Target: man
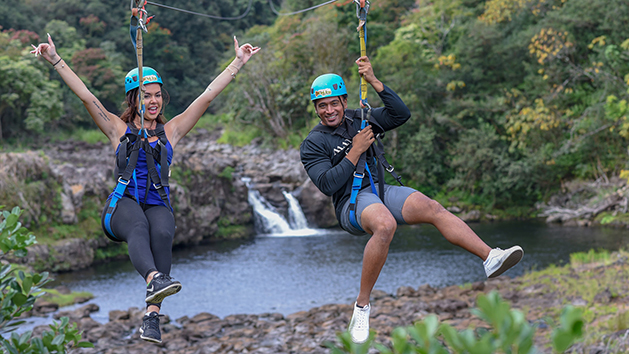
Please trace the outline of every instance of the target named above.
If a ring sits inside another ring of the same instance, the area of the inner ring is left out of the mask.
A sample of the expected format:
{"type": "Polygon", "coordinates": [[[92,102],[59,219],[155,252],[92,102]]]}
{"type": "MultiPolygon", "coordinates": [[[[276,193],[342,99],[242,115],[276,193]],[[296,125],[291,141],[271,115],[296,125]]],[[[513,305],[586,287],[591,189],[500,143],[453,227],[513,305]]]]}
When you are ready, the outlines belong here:
{"type": "Polygon", "coordinates": [[[350,233],[358,235],[367,233],[371,236],[364,250],[360,289],[349,326],[349,331],[354,342],[361,343],[368,339],[369,333],[370,294],[386,260],[390,243],[399,224],[415,224],[426,223],[434,225],[448,241],[480,257],[483,261],[486,274],[489,278],[496,277],[519,262],[523,256],[523,249],[517,245],[504,251],[498,248],[492,249],[486,244],[460,219],[445,209],[442,205],[410,187],[383,185],[379,190],[374,187],[384,177],[373,157],[378,151],[371,147],[379,133],[397,128],[410,119],[410,111],[398,95],[377,79],[368,58],[364,56],[356,61],[359,73],[377,92],[385,106],[369,110],[347,110],[347,89],[341,77],[334,74],[326,74],[316,78],[311,87],[311,98],[321,122],[309,134],[300,146],[301,160],[311,180],[324,194],[332,196],[337,218],[342,228],[350,233]],[[360,174],[371,177],[360,179],[356,187],[357,195],[352,195],[352,185],[360,174]],[[361,117],[366,118],[371,113],[370,124],[361,129],[361,117]],[[371,149],[368,158],[360,157],[371,149]],[[379,195],[384,191],[383,200],[379,195]],[[367,165],[362,172],[365,161],[367,165]]]}

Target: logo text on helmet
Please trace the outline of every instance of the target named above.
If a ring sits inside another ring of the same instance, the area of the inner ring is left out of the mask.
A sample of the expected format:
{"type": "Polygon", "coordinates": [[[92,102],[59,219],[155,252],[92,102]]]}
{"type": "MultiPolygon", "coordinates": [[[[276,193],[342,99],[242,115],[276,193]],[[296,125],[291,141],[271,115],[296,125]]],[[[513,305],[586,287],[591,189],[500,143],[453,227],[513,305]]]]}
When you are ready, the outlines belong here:
{"type": "Polygon", "coordinates": [[[326,88],[322,89],[315,91],[315,96],[318,97],[324,96],[328,96],[332,94],[332,90],[329,88],[326,88]]]}
{"type": "Polygon", "coordinates": [[[147,75],[143,77],[143,83],[150,82],[156,82],[158,79],[156,75],[147,75]]]}

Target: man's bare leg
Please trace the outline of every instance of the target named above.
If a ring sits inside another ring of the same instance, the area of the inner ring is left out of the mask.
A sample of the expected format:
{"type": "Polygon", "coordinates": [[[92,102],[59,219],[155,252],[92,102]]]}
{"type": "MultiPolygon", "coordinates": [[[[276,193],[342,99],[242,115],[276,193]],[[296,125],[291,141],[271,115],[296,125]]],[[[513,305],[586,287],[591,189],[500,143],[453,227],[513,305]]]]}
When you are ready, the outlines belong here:
{"type": "Polygon", "coordinates": [[[361,221],[363,229],[368,233],[372,235],[364,250],[361,280],[360,290],[356,305],[363,306],[368,305],[371,292],[386,261],[390,243],[397,228],[397,224],[394,218],[386,207],[382,204],[372,204],[365,208],[361,215],[361,221]]]}
{"type": "Polygon", "coordinates": [[[415,224],[426,223],[434,225],[449,242],[466,250],[482,259],[483,261],[487,259],[491,248],[475,234],[473,230],[462,220],[447,210],[439,203],[427,197],[420,192],[414,192],[407,198],[402,209],[402,214],[405,221],[409,224],[415,224]]]}

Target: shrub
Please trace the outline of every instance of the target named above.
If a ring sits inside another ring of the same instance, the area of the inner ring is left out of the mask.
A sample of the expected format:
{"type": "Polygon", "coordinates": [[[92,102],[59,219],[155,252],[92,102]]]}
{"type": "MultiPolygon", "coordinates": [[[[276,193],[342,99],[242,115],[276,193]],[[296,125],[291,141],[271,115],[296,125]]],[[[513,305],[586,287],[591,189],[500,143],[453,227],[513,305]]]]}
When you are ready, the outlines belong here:
{"type": "MultiPolygon", "coordinates": [[[[493,291],[487,295],[479,295],[477,302],[478,307],[472,311],[475,315],[489,324],[491,328],[480,328],[458,331],[446,323],[440,323],[436,315],[429,315],[422,320],[409,327],[399,327],[393,330],[391,337],[391,348],[374,342],[376,332],[372,330],[368,341],[362,344],[353,343],[348,331],[338,335],[341,347],[328,342],[328,347],[332,349],[332,354],[350,353],[355,354],[366,354],[374,346],[380,354],[413,354],[417,353],[428,354],[486,354],[497,353],[526,354],[539,352],[534,346],[534,327],[530,325],[521,311],[511,309],[509,304],[502,300],[498,292],[493,291]]],[[[553,347],[556,352],[563,352],[571,346],[581,336],[584,323],[579,310],[567,305],[563,310],[560,321],[560,326],[553,331],[552,338],[553,347]]]]}
{"type": "MultiPolygon", "coordinates": [[[[93,347],[93,343],[81,342],[81,333],[77,330],[75,322],[70,327],[66,316],[59,322],[55,322],[50,326],[51,330],[44,332],[41,337],[33,337],[31,330],[19,335],[13,331],[25,321],[15,319],[20,315],[32,309],[36,299],[44,294],[41,287],[50,281],[47,272],[40,273],[26,272],[15,269],[14,265],[9,263],[0,268],[0,343],[4,352],[13,354],[24,353],[34,354],[45,353],[66,353],[67,348],[76,347],[93,347]],[[6,338],[6,334],[11,332],[10,337],[6,338]]],[[[0,206],[0,260],[3,260],[11,252],[18,257],[24,257],[27,253],[27,246],[36,243],[36,237],[23,227],[19,219],[22,212],[18,207],[13,208],[11,212],[1,210],[5,207],[0,206]]]]}

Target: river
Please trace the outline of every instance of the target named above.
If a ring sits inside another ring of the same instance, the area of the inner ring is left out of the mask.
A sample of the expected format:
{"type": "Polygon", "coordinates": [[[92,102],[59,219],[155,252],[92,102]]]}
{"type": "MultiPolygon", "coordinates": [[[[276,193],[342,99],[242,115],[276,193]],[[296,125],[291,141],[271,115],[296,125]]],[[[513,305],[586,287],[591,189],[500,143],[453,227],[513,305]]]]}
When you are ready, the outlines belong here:
{"type": "MultiPolygon", "coordinates": [[[[314,230],[309,236],[258,236],[246,241],[232,241],[175,250],[171,275],[183,284],[182,292],[164,301],[162,311],[174,319],[206,312],[222,317],[232,314],[276,312],[288,314],[329,303],[352,303],[358,293],[362,254],[367,237],[356,237],[341,231],[314,230]]],[[[392,294],[401,286],[418,287],[423,284],[439,287],[478,281],[485,279],[481,260],[461,249],[448,243],[433,226],[424,225],[417,227],[405,226],[399,228],[390,248],[389,256],[375,288],[392,294]]],[[[570,253],[592,249],[616,250],[629,244],[629,234],[624,229],[560,227],[548,225],[542,222],[515,221],[511,222],[480,223],[470,225],[490,246],[506,248],[518,243],[525,251],[524,260],[505,274],[513,278],[533,269],[542,269],[551,264],[561,265],[569,261],[570,253]]],[[[57,275],[55,283],[66,285],[76,291],[87,291],[95,294],[93,300],[101,309],[91,317],[100,322],[107,322],[109,310],[142,307],[145,291],[141,279],[128,260],[105,264],[81,271],[57,275]]]]}

